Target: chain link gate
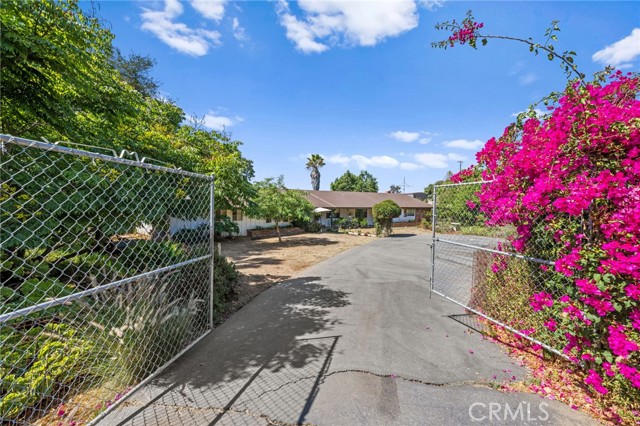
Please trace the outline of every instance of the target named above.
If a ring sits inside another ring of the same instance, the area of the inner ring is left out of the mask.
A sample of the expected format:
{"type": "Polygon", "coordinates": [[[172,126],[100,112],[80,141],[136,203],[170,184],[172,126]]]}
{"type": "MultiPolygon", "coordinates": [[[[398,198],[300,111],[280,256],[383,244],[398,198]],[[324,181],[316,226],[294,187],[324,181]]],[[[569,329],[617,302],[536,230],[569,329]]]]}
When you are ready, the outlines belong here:
{"type": "Polygon", "coordinates": [[[477,194],[486,185],[491,185],[491,181],[480,181],[438,185],[434,186],[433,198],[430,285],[433,292],[463,307],[467,310],[545,348],[558,355],[567,358],[561,350],[565,342],[558,341],[543,324],[550,319],[531,308],[531,295],[544,291],[556,298],[562,296],[561,289],[553,284],[554,262],[518,253],[510,244],[516,233],[514,226],[488,226],[486,216],[480,208],[477,194]]]}
{"type": "Polygon", "coordinates": [[[96,421],[135,389],[154,376],[208,333],[213,326],[214,233],[214,189],[213,177],[151,164],[131,153],[106,155],[53,144],[0,135],[0,263],[0,418],[3,425],[83,424],[92,419],[96,421]],[[136,161],[121,158],[134,155],[136,161]]]}

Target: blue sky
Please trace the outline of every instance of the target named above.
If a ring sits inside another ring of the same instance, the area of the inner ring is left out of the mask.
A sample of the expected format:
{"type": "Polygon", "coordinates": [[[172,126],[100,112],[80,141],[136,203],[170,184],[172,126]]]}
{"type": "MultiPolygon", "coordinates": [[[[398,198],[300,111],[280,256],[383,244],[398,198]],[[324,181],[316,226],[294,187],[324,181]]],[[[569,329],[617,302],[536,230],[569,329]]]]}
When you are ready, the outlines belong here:
{"type": "Polygon", "coordinates": [[[161,93],[177,102],[187,113],[204,118],[207,127],[219,129],[224,125],[234,138],[243,141],[243,154],[254,162],[257,180],[282,174],[289,188],[311,189],[305,158],[312,153],[322,154],[328,163],[321,171],[321,189],[329,189],[330,183],[348,169],[356,173],[365,168],[377,178],[382,192],[406,181],[406,192],[421,191],[429,183],[442,178],[449,171],[473,164],[475,153],[489,137],[500,135],[513,116],[550,92],[564,88],[565,76],[558,63],[530,53],[525,44],[495,40],[475,51],[466,45],[444,50],[430,48],[430,43],[449,37],[447,33],[433,29],[436,22],[461,18],[471,8],[477,20],[484,23],[483,33],[528,38],[543,42],[544,32],[552,20],[558,20],[561,30],[555,50],[576,50],[576,64],[589,76],[609,63],[627,71],[640,71],[640,7],[638,2],[531,2],[391,1],[347,0],[325,1],[161,1],[98,1],[97,13],[111,29],[122,52],[149,55],[158,62],[152,74],[161,84],[161,93]]]}

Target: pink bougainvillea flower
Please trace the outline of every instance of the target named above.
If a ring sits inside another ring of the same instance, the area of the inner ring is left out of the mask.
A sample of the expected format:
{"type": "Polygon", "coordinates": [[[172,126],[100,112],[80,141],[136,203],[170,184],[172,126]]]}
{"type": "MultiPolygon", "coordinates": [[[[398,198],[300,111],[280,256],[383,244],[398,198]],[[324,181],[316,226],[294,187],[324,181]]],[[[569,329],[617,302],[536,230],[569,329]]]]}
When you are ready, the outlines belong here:
{"type": "Polygon", "coordinates": [[[609,346],[614,354],[624,358],[628,357],[631,352],[637,351],[640,349],[637,343],[629,339],[625,332],[624,326],[620,325],[613,325],[608,327],[609,334],[608,338],[609,346]]]}
{"type": "Polygon", "coordinates": [[[577,279],[576,281],[576,285],[583,294],[590,295],[601,295],[602,293],[596,285],[591,281],[584,279],[577,279]]]}
{"type": "Polygon", "coordinates": [[[625,287],[625,292],[627,296],[631,298],[636,300],[640,300],[640,284],[630,284],[625,287]]]}
{"type": "Polygon", "coordinates": [[[585,383],[590,385],[598,392],[603,395],[608,393],[608,389],[602,385],[602,378],[595,370],[591,369],[587,377],[584,381],[585,383]]]}
{"type": "Polygon", "coordinates": [[[640,388],[640,372],[635,368],[629,365],[620,362],[616,364],[620,371],[621,375],[628,379],[635,388],[640,388]]]}
{"type": "Polygon", "coordinates": [[[587,353],[583,353],[581,357],[582,360],[590,361],[594,361],[595,359],[592,354],[587,353]]]}
{"type": "Polygon", "coordinates": [[[612,364],[608,362],[603,362],[602,365],[603,370],[604,370],[606,375],[610,377],[616,376],[615,375],[616,373],[614,372],[612,368],[612,364]]]}
{"type": "Polygon", "coordinates": [[[640,330],[640,308],[637,308],[631,312],[628,318],[632,321],[631,322],[632,327],[638,330],[640,330]]]}
{"type": "Polygon", "coordinates": [[[602,317],[606,315],[606,314],[615,310],[613,304],[608,300],[603,298],[593,297],[585,297],[580,299],[587,305],[593,307],[598,315],[602,317]]]}
{"type": "Polygon", "coordinates": [[[549,293],[545,292],[541,292],[533,295],[530,299],[530,305],[535,311],[539,311],[547,307],[551,307],[553,304],[553,298],[549,293]]]}
{"type": "Polygon", "coordinates": [[[543,325],[551,331],[556,331],[557,327],[557,323],[553,318],[549,318],[543,325]]]}

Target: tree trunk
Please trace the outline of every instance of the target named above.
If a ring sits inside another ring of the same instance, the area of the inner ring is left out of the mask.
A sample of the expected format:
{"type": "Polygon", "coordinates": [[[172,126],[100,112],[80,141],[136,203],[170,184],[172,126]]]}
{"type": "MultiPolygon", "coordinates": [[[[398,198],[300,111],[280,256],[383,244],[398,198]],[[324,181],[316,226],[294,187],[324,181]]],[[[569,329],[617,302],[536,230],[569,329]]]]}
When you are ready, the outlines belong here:
{"type": "Polygon", "coordinates": [[[315,190],[319,190],[320,182],[320,174],[318,169],[314,167],[311,172],[310,176],[311,176],[312,189],[315,190]]]}
{"type": "Polygon", "coordinates": [[[276,218],[276,228],[278,236],[279,242],[280,243],[282,243],[282,240],[280,232],[279,222],[276,218]]]}

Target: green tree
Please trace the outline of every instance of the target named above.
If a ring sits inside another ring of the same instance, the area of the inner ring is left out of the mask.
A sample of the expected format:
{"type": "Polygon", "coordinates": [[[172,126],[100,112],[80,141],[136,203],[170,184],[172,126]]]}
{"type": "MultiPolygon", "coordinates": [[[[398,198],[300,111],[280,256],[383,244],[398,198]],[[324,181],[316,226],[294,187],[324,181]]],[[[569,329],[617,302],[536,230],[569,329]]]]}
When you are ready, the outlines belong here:
{"type": "Polygon", "coordinates": [[[391,185],[390,188],[389,192],[392,193],[400,193],[401,191],[401,187],[398,185],[391,185]]]}
{"type": "Polygon", "coordinates": [[[253,203],[247,210],[247,216],[256,218],[271,219],[275,222],[279,242],[282,242],[280,231],[279,222],[296,220],[308,220],[311,216],[314,207],[303,195],[300,191],[290,190],[284,186],[283,178],[281,175],[278,179],[268,178],[255,184],[256,195],[253,203]]]}
{"type": "Polygon", "coordinates": [[[133,87],[137,91],[145,97],[156,97],[159,84],[150,74],[157,61],[148,56],[144,56],[134,53],[129,54],[127,57],[123,56],[118,48],[115,48],[112,59],[113,66],[119,71],[124,81],[133,87]]]}
{"type": "Polygon", "coordinates": [[[331,183],[330,187],[332,191],[364,192],[378,192],[378,186],[377,179],[367,171],[361,171],[359,175],[356,175],[347,170],[343,175],[337,178],[331,183]]]}
{"type": "Polygon", "coordinates": [[[359,184],[357,176],[347,170],[343,175],[335,179],[330,185],[330,189],[333,191],[348,191],[353,192],[358,191],[359,184]]]}
{"type": "MultiPolygon", "coordinates": [[[[94,18],[86,16],[75,0],[25,2],[17,0],[6,0],[0,9],[2,65],[1,131],[34,139],[67,140],[112,149],[134,151],[141,157],[191,171],[216,174],[216,205],[221,208],[244,207],[252,198],[253,188],[250,182],[254,172],[252,162],[242,156],[239,141],[232,141],[227,134],[198,130],[183,124],[185,112],[172,102],[150,97],[155,84],[148,75],[154,61],[138,56],[122,57],[112,46],[113,35],[94,18]]],[[[197,184],[193,179],[165,175],[54,154],[40,155],[36,163],[30,157],[34,151],[9,146],[3,159],[2,175],[3,189],[0,199],[1,229],[5,260],[22,264],[27,250],[40,250],[45,254],[62,244],[68,246],[66,258],[103,249],[110,235],[129,232],[142,221],[164,230],[171,216],[187,219],[206,217],[209,207],[208,185],[197,184]]]]}
{"type": "Polygon", "coordinates": [[[476,193],[481,189],[481,185],[465,185],[445,186],[457,182],[478,182],[482,181],[481,172],[481,168],[472,166],[455,175],[448,172],[445,180],[438,181],[429,185],[424,189],[432,201],[433,197],[434,185],[446,185],[437,188],[436,196],[437,215],[440,222],[449,222],[458,223],[464,226],[482,225],[485,219],[479,210],[479,201],[476,193]],[[456,176],[455,180],[451,179],[456,176]]]}
{"type": "Polygon", "coordinates": [[[320,174],[319,169],[325,165],[324,159],[321,155],[317,154],[312,154],[307,160],[306,166],[307,170],[311,171],[310,175],[311,179],[312,189],[315,190],[319,190],[320,184],[320,174]]]}
{"type": "Polygon", "coordinates": [[[2,42],[0,46],[2,61],[1,81],[2,95],[0,99],[2,132],[37,139],[43,136],[52,139],[82,140],[84,144],[110,146],[117,138],[113,130],[128,117],[135,116],[143,97],[132,87],[123,81],[121,74],[112,64],[113,49],[112,44],[113,34],[101,25],[98,19],[85,16],[75,0],[42,0],[38,1],[6,0],[0,9],[0,22],[2,29],[2,42]]]}
{"type": "Polygon", "coordinates": [[[255,194],[255,187],[250,183],[254,175],[253,162],[245,158],[240,150],[243,142],[231,140],[230,135],[223,132],[197,130],[190,126],[183,125],[177,133],[180,146],[176,149],[183,152],[186,150],[193,165],[190,170],[206,174],[214,173],[215,179],[216,209],[235,209],[244,208],[250,204],[255,194]]]}
{"type": "Polygon", "coordinates": [[[431,183],[427,185],[424,189],[424,193],[427,195],[427,199],[428,201],[432,201],[433,197],[434,187],[436,185],[441,185],[447,182],[446,180],[439,180],[434,183],[431,183]]]}
{"type": "Polygon", "coordinates": [[[379,190],[377,179],[373,175],[366,171],[361,171],[358,177],[360,184],[358,191],[363,192],[378,192],[378,188],[379,190]]]}
{"type": "Polygon", "coordinates": [[[385,200],[376,204],[371,208],[376,230],[376,235],[386,237],[392,234],[392,219],[400,216],[401,212],[401,209],[397,203],[392,200],[385,200]]]}

